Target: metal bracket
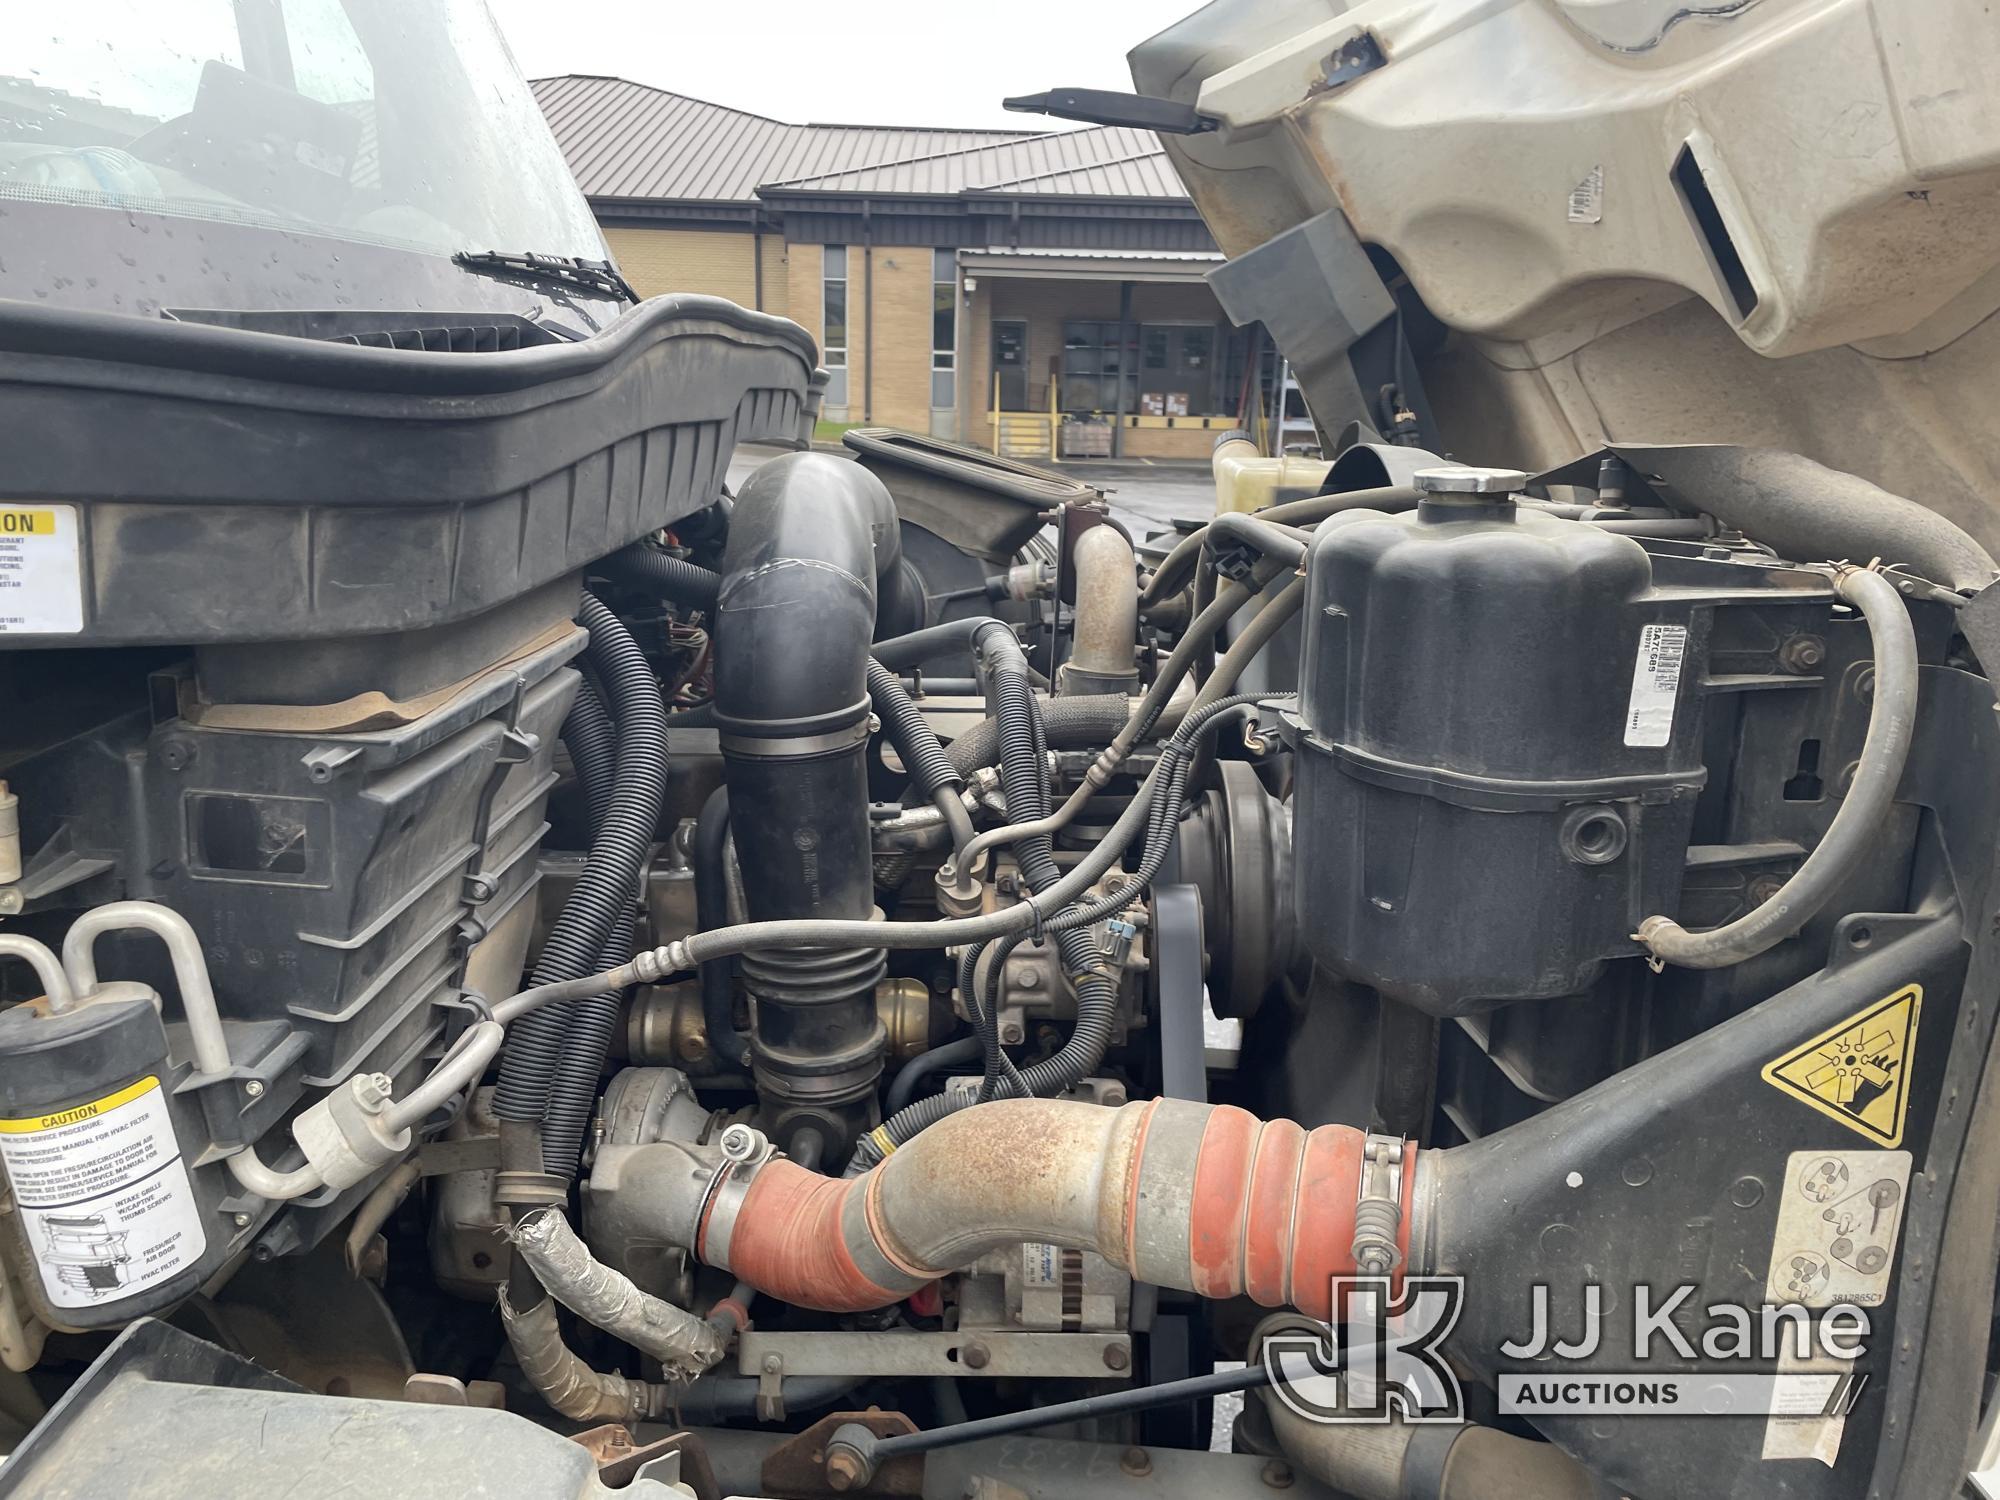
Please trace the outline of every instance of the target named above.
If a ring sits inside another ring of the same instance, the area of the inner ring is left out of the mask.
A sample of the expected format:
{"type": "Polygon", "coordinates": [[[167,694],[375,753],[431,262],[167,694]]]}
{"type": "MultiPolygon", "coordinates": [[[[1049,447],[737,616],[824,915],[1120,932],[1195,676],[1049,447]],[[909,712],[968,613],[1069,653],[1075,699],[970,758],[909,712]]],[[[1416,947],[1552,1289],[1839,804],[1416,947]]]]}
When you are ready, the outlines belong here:
{"type": "Polygon", "coordinates": [[[740,1374],[757,1376],[761,1392],[783,1376],[854,1375],[870,1377],[913,1376],[977,1378],[1023,1377],[1130,1380],[1134,1364],[1130,1337],[1123,1333],[1071,1334],[983,1330],[937,1332],[764,1332],[751,1328],[740,1335],[736,1352],[740,1374]]]}
{"type": "Polygon", "coordinates": [[[783,1354],[777,1352],[766,1352],[757,1360],[755,1368],[758,1384],[755,1406],[756,1417],[763,1422],[783,1422],[786,1418],[783,1387],[786,1370],[783,1354]]]}
{"type": "Polygon", "coordinates": [[[1309,92],[1318,93],[1341,87],[1386,65],[1386,57],[1377,38],[1371,33],[1364,31],[1346,42],[1325,60],[1322,77],[1309,92]]]}

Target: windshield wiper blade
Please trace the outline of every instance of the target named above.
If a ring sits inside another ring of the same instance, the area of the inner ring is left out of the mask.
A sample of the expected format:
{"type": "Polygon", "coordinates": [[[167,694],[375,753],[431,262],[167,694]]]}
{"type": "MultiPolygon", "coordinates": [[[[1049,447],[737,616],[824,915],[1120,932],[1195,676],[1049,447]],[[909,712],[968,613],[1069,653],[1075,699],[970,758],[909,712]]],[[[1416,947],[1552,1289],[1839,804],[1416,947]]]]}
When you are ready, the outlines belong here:
{"type": "Polygon", "coordinates": [[[610,261],[593,261],[580,258],[494,251],[459,251],[451,257],[454,263],[475,273],[554,283],[581,290],[618,296],[636,304],[643,300],[610,261]]]}

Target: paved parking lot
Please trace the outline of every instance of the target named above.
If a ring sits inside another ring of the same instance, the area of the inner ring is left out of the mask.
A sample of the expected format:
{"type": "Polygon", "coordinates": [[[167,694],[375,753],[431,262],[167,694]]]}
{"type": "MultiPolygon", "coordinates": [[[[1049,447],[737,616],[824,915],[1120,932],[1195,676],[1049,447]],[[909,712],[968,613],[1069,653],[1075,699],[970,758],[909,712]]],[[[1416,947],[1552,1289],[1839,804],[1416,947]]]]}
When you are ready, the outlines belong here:
{"type": "Polygon", "coordinates": [[[1101,463],[1071,463],[1058,466],[1060,472],[1106,491],[1111,506],[1138,538],[1169,529],[1176,520],[1207,520],[1214,512],[1214,492],[1210,467],[1205,463],[1155,463],[1139,460],[1101,463]]]}

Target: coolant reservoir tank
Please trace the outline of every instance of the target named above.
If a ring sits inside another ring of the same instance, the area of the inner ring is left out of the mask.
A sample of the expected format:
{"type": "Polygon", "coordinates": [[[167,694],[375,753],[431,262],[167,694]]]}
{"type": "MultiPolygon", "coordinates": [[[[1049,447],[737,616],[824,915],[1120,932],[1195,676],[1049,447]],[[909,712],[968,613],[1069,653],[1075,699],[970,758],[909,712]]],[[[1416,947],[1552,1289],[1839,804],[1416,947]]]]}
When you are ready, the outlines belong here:
{"type": "Polygon", "coordinates": [[[1636,951],[1629,935],[1646,909],[1672,909],[1702,768],[1693,714],[1679,715],[1690,626],[1687,605],[1654,590],[1652,560],[1635,540],[1515,504],[1526,477],[1516,471],[1444,468],[1418,474],[1425,497],[1415,513],[1354,512],[1321,525],[1311,551],[1299,711],[1291,726],[1299,754],[1295,836],[1300,927],[1322,965],[1435,1014],[1452,1016],[1502,1001],[1574,995],[1588,988],[1606,958],[1636,951]],[[1634,642],[1662,657],[1646,692],[1635,695],[1634,642]]]}

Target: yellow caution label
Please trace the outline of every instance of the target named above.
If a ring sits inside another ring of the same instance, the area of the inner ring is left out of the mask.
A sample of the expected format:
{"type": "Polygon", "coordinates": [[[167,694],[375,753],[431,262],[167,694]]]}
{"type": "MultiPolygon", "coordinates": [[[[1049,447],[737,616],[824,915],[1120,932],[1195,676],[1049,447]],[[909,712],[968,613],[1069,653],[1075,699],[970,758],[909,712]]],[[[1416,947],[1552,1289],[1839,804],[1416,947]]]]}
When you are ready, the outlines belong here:
{"type": "Polygon", "coordinates": [[[158,1089],[159,1083],[157,1077],[147,1076],[107,1096],[43,1115],[18,1119],[0,1119],[0,1134],[24,1134],[57,1129],[95,1118],[158,1089]]]}
{"type": "Polygon", "coordinates": [[[52,509],[0,507],[0,536],[52,536],[56,533],[58,521],[56,512],[52,509]]]}
{"type": "Polygon", "coordinates": [[[1909,1101],[1909,1074],[1914,1058],[1922,994],[1921,987],[1912,983],[1762,1067],[1763,1080],[1885,1148],[1901,1145],[1909,1101]]]}

